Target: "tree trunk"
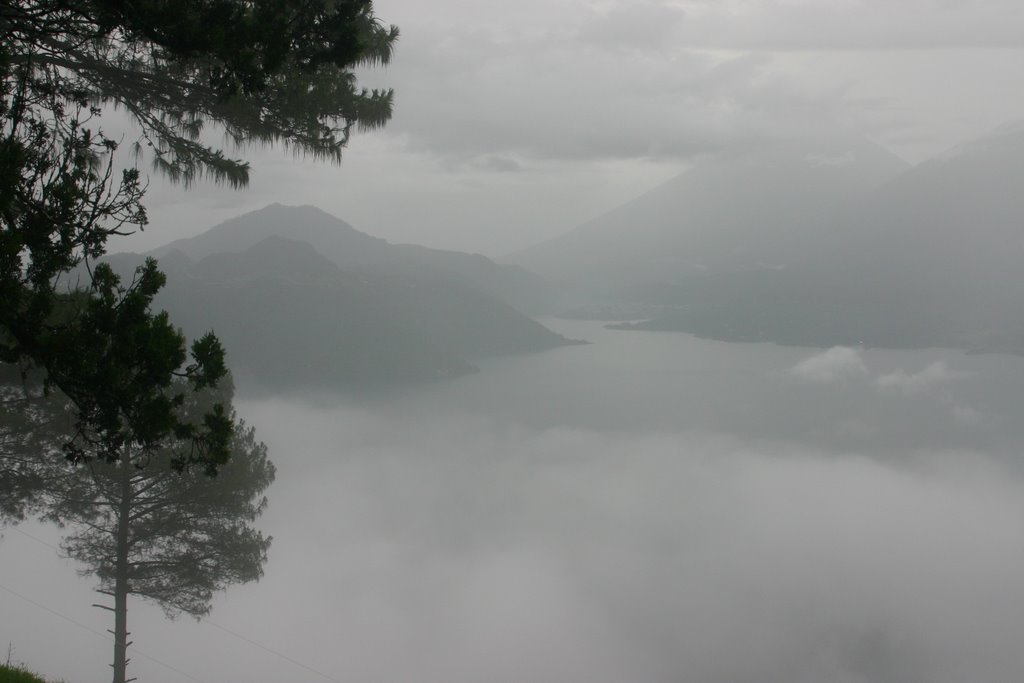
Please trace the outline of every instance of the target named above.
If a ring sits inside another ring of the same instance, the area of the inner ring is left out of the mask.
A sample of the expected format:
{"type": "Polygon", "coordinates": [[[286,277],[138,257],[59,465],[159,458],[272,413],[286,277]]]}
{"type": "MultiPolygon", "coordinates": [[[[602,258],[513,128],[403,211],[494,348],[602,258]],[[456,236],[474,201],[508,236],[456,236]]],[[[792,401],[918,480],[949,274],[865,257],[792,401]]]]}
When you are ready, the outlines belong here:
{"type": "Polygon", "coordinates": [[[120,497],[117,510],[115,579],[114,592],[114,612],[115,616],[114,639],[113,683],[126,683],[127,651],[128,644],[127,617],[127,599],[129,591],[129,566],[128,562],[129,544],[129,519],[131,510],[132,482],[132,465],[127,446],[122,453],[120,466],[120,497]]]}

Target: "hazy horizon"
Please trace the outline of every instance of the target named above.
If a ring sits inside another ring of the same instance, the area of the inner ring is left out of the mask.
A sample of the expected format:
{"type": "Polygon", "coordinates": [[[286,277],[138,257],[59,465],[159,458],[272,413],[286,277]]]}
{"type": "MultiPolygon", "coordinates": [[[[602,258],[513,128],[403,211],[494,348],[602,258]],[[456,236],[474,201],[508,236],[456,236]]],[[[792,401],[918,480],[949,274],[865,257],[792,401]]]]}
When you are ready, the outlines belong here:
{"type": "MultiPolygon", "coordinates": [[[[274,538],[261,580],[216,593],[209,618],[169,620],[158,606],[130,597],[131,675],[146,683],[319,681],[382,683],[1009,683],[1024,679],[1024,419],[1024,89],[1024,2],[1012,0],[373,0],[375,17],[402,30],[392,63],[356,73],[361,88],[395,88],[394,117],[378,130],[355,132],[336,167],[272,146],[238,149],[216,127],[185,124],[204,143],[251,162],[251,183],[240,190],[199,179],[189,187],[173,184],[127,150],[136,137],[124,111],[95,112],[104,136],[125,142],[113,166],[139,164],[146,186],[147,229],[105,244],[111,267],[127,283],[145,254],[178,241],[179,254],[159,251],[167,281],[151,305],[192,341],[213,330],[224,344],[238,409],[278,467],[265,514],[248,523],[274,538]]],[[[32,520],[0,529],[0,647],[48,680],[80,683],[107,678],[111,613],[96,608],[95,579],[58,551],[63,529],[32,520]]],[[[23,254],[59,250],[65,235],[18,216],[4,219],[28,235],[9,256],[13,292],[32,290],[23,254]]],[[[80,337],[26,334],[41,357],[76,366],[80,337]]],[[[25,416],[11,399],[5,446],[22,448],[25,416]]],[[[5,471],[13,495],[37,473],[5,471]]],[[[84,283],[91,257],[57,282],[84,283]]],[[[148,328],[127,341],[159,354],[148,328]]],[[[24,167],[20,181],[30,189],[45,170],[24,167]]]]}

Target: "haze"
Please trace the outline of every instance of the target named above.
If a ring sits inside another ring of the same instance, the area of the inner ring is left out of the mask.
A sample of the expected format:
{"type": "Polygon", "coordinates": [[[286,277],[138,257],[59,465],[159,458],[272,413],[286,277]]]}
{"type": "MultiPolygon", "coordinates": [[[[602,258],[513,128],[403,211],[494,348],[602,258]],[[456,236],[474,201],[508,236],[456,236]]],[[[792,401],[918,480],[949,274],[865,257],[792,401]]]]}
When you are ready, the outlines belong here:
{"type": "Polygon", "coordinates": [[[148,198],[153,227],[121,248],[140,251],[199,232],[220,221],[273,202],[316,205],[371,234],[392,240],[501,256],[555,236],[638,195],[687,168],[697,154],[835,127],[876,141],[909,162],[917,163],[1024,115],[1022,40],[1024,8],[1012,0],[807,0],[663,0],[526,0],[522,2],[379,0],[376,14],[403,29],[396,59],[388,69],[367,71],[360,79],[367,85],[396,88],[395,119],[382,131],[356,136],[341,168],[329,168],[273,150],[244,152],[254,165],[252,186],[242,193],[202,184],[187,191],[163,185],[155,176],[148,198]]]}
{"type": "MultiPolygon", "coordinates": [[[[137,649],[202,680],[324,679],[221,630],[226,627],[337,680],[736,681],[911,681],[1014,680],[1024,668],[1017,641],[1024,605],[1019,576],[1024,564],[1018,406],[1024,390],[1024,362],[946,352],[812,351],[764,345],[728,345],[679,335],[614,333],[589,322],[554,327],[595,343],[496,362],[478,374],[396,396],[389,392],[353,401],[319,398],[244,402],[240,408],[266,438],[280,470],[264,527],[276,537],[266,577],[257,585],[232,588],[216,605],[209,622],[165,622],[157,609],[134,605],[137,649]]],[[[18,657],[35,660],[55,639],[70,656],[47,666],[71,680],[77,666],[101,672],[107,652],[97,637],[5,596],[4,612],[24,626],[8,636],[18,657]],[[43,643],[28,637],[38,629],[50,634],[43,643]]],[[[3,577],[89,625],[103,620],[90,607],[89,580],[70,585],[70,568],[33,540],[8,531],[4,551],[33,559],[34,570],[6,565],[3,577]]],[[[133,670],[146,680],[175,681],[181,677],[137,656],[133,670]]]]}
{"type": "MultiPolygon", "coordinates": [[[[1024,680],[1024,421],[1024,193],[1024,4],[1010,0],[436,0],[376,0],[376,15],[403,30],[393,66],[359,75],[365,85],[396,88],[396,118],[381,131],[356,135],[341,167],[328,167],[272,149],[243,150],[255,170],[244,192],[201,183],[187,190],[150,178],[150,228],[115,243],[110,263],[123,273],[154,254],[170,277],[159,302],[192,338],[213,327],[225,342],[239,390],[236,408],[266,444],[278,472],[260,528],[274,537],[264,579],[220,594],[208,621],[168,621],[155,606],[132,601],[133,675],[148,683],[304,681],[682,683],[950,683],[1024,680]]],[[[102,680],[108,665],[107,615],[93,608],[93,581],[56,553],[60,530],[31,523],[0,529],[0,644],[52,680],[102,680]]]]}

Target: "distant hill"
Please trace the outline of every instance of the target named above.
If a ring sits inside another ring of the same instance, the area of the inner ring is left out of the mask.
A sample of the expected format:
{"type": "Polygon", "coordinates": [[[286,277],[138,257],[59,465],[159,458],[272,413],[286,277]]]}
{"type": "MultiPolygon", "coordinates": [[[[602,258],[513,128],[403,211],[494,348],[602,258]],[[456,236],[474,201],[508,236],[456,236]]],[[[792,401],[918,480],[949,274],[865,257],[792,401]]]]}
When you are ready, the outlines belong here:
{"type": "MultiPolygon", "coordinates": [[[[196,259],[178,249],[160,251],[159,266],[168,274],[168,284],[156,301],[191,338],[213,328],[227,347],[229,365],[243,383],[269,391],[316,387],[342,389],[451,377],[475,371],[473,359],[496,355],[537,351],[572,343],[479,289],[454,279],[427,280],[385,272],[342,269],[308,243],[271,235],[243,249],[217,252],[196,259]]],[[[129,274],[145,257],[140,254],[115,254],[107,259],[118,273],[129,274]]],[[[212,250],[223,246],[212,239],[205,244],[212,250]]]]}
{"type": "Polygon", "coordinates": [[[433,283],[444,281],[470,285],[505,302],[524,313],[532,315],[547,311],[553,296],[553,288],[538,276],[518,266],[498,264],[481,255],[433,249],[416,245],[396,244],[362,233],[344,221],[312,206],[288,206],[273,204],[262,209],[228,220],[195,237],[178,240],[151,252],[156,257],[177,251],[192,259],[199,259],[212,254],[243,251],[268,237],[275,236],[306,242],[340,268],[351,271],[399,276],[408,281],[416,280],[433,283]]]}
{"type": "Polygon", "coordinates": [[[725,153],[707,159],[642,196],[559,237],[504,259],[535,271],[551,281],[579,288],[611,289],[665,283],[713,272],[779,268],[800,260],[823,235],[823,228],[847,203],[896,178],[908,165],[882,148],[867,141],[841,138],[768,145],[748,150],[725,153]]]}
{"type": "Polygon", "coordinates": [[[553,278],[562,257],[564,279],[578,288],[579,315],[614,311],[619,320],[648,319],[615,326],[624,329],[678,330],[718,339],[821,346],[856,344],[893,348],[943,346],[982,351],[1024,352],[1024,193],[1024,126],[1005,128],[911,169],[871,145],[819,156],[800,150],[727,156],[699,166],[658,189],[555,242],[522,253],[515,260],[553,278]]]}
{"type": "Polygon", "coordinates": [[[903,298],[908,302],[903,315],[917,320],[929,315],[942,330],[936,336],[943,344],[976,350],[1024,352],[1024,192],[1024,126],[1007,126],[910,169],[853,207],[843,223],[834,247],[813,262],[838,285],[849,289],[870,283],[882,296],[903,298]]]}
{"type": "Polygon", "coordinates": [[[835,246],[817,261],[846,280],[872,279],[900,289],[911,287],[932,292],[963,307],[970,306],[1004,310],[1015,308],[1024,298],[1024,279],[1021,275],[1021,264],[1024,259],[1024,136],[1024,126],[1008,126],[912,168],[856,205],[846,218],[835,246]]]}

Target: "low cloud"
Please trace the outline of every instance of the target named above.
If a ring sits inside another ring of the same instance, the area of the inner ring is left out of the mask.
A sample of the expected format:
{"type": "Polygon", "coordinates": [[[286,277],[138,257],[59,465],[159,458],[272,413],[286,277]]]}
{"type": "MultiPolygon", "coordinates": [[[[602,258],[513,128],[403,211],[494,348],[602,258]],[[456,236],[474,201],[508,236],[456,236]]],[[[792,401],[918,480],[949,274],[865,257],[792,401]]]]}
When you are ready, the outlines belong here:
{"type": "MultiPolygon", "coordinates": [[[[1024,672],[1024,655],[1007,635],[1023,628],[1024,596],[1018,581],[1024,566],[1024,498],[1020,482],[979,453],[933,453],[897,466],[853,453],[823,451],[700,433],[633,434],[574,428],[519,429],[464,415],[440,421],[395,420],[345,412],[310,417],[278,404],[258,408],[296,434],[270,434],[283,452],[301,430],[316,467],[291,465],[307,472],[277,492],[274,532],[280,542],[260,594],[265,604],[277,604],[275,640],[321,669],[358,671],[366,679],[589,681],[655,681],[691,678],[710,683],[882,683],[951,683],[967,680],[1017,680],[1024,672]]],[[[232,618],[252,618],[258,603],[237,612],[225,605],[232,618]]]]}
{"type": "MultiPolygon", "coordinates": [[[[834,347],[801,360],[789,370],[789,374],[803,381],[818,384],[846,384],[855,380],[867,381],[879,391],[889,393],[896,393],[909,396],[934,395],[939,389],[955,381],[970,377],[968,373],[952,370],[944,360],[935,361],[915,373],[901,368],[873,377],[861,351],[850,347],[834,347]]],[[[966,412],[959,416],[966,421],[971,421],[966,412]]],[[[948,396],[942,395],[943,400],[951,400],[948,396]]]]}
{"type": "Polygon", "coordinates": [[[883,390],[900,392],[907,395],[916,395],[930,392],[941,386],[964,377],[963,373],[951,371],[944,361],[935,361],[919,372],[911,373],[901,369],[892,373],[881,375],[874,380],[876,385],[883,390]]]}
{"type": "Polygon", "coordinates": [[[967,425],[976,425],[981,423],[983,418],[982,414],[974,408],[969,406],[954,405],[951,409],[951,413],[956,420],[967,425]]]}
{"type": "Polygon", "coordinates": [[[690,10],[677,36],[691,44],[737,49],[784,50],[930,50],[948,48],[971,48],[988,46],[1019,47],[1024,43],[1016,28],[1024,17],[1024,10],[1016,0],[902,0],[896,3],[873,0],[681,0],[682,7],[690,10]]]}
{"type": "Polygon", "coordinates": [[[823,384],[845,383],[851,380],[865,377],[869,372],[860,352],[856,349],[848,347],[836,347],[811,356],[801,361],[791,368],[790,373],[801,380],[812,383],[823,384]]]}
{"type": "Polygon", "coordinates": [[[613,4],[586,14],[577,36],[582,43],[597,45],[607,49],[627,51],[664,51],[672,45],[685,15],[683,9],[676,5],[658,0],[635,0],[631,2],[613,4]]]}
{"type": "Polygon", "coordinates": [[[778,68],[771,55],[700,50],[678,37],[677,28],[688,20],[679,8],[657,1],[607,5],[606,9],[581,9],[560,23],[548,17],[548,8],[539,11],[547,18],[540,24],[514,17],[508,25],[479,22],[444,27],[444,40],[436,39],[437,26],[411,27],[405,32],[395,64],[383,73],[367,72],[364,81],[396,89],[396,111],[384,134],[406,140],[410,150],[470,165],[481,156],[514,155],[528,160],[587,162],[616,159],[691,160],[695,155],[818,131],[829,132],[848,124],[847,83],[809,87],[800,76],[778,68]]]}
{"type": "MultiPolygon", "coordinates": [[[[883,449],[869,454],[693,431],[636,432],[575,427],[535,428],[457,411],[438,414],[422,406],[372,410],[274,400],[238,406],[267,442],[280,471],[262,527],[276,539],[261,583],[231,588],[215,605],[212,622],[264,644],[309,668],[358,680],[508,681],[613,683],[692,680],[710,683],[949,683],[1022,680],[1024,656],[1015,636],[1024,628],[1024,481],[982,452],[933,450],[902,459],[883,449]]],[[[131,623],[141,650],[205,680],[279,681],[310,673],[204,622],[166,622],[156,608],[133,602],[131,623]]],[[[25,660],[43,663],[53,678],[70,678],[81,666],[80,650],[93,653],[101,670],[108,650],[93,635],[53,618],[32,621],[12,609],[20,626],[13,643],[25,660]],[[53,638],[64,643],[54,656],[53,638]]],[[[68,588],[73,569],[54,557],[48,571],[21,563],[5,569],[5,583],[63,609],[102,632],[107,616],[87,607],[95,598],[87,581],[68,588]]],[[[167,673],[141,657],[131,665],[140,678],[168,681],[167,673]]],[[[7,545],[3,552],[16,558],[41,549],[7,545]]],[[[852,358],[834,350],[825,358],[852,358]]]]}
{"type": "Polygon", "coordinates": [[[910,0],[906,3],[772,0],[622,0],[460,4],[458,25],[434,5],[418,7],[407,0],[393,0],[404,33],[395,64],[384,73],[367,73],[367,82],[397,89],[397,109],[386,134],[406,136],[412,149],[472,164],[475,158],[496,154],[515,154],[535,160],[582,161],[641,158],[683,160],[702,153],[816,131],[844,130],[883,139],[921,121],[888,93],[858,88],[858,84],[885,81],[873,66],[819,70],[823,52],[831,58],[848,52],[892,56],[895,50],[944,50],[967,47],[1024,47],[1013,17],[1024,20],[1024,8],[1017,2],[998,0],[998,8],[976,1],[910,0]]]}

